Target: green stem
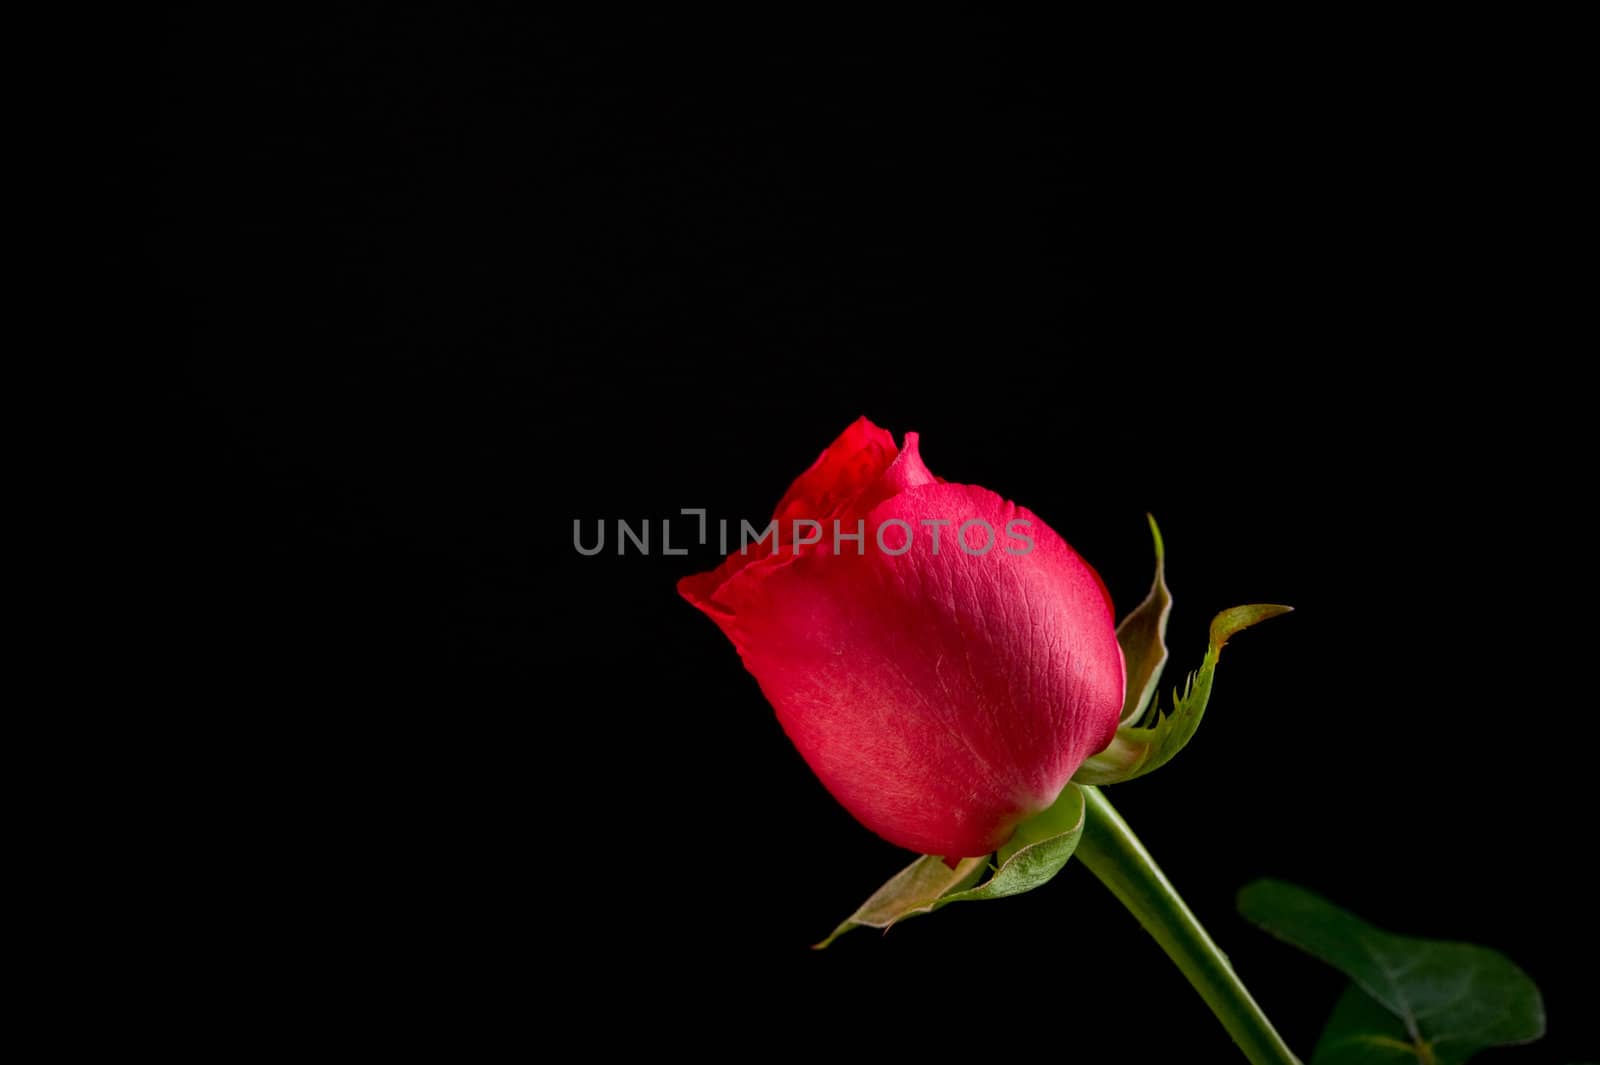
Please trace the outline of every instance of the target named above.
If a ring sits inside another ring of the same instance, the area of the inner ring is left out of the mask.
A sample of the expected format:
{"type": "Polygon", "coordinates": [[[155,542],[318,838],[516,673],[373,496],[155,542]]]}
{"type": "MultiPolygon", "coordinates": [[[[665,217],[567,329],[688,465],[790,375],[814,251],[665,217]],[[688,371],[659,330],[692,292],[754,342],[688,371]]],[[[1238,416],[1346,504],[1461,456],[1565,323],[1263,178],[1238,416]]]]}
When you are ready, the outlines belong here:
{"type": "Polygon", "coordinates": [[[1192,984],[1253,1065],[1300,1065],[1239,979],[1227,959],[1190,910],[1125,821],[1097,788],[1081,785],[1086,801],[1086,821],[1075,854],[1137,918],[1192,984]]]}

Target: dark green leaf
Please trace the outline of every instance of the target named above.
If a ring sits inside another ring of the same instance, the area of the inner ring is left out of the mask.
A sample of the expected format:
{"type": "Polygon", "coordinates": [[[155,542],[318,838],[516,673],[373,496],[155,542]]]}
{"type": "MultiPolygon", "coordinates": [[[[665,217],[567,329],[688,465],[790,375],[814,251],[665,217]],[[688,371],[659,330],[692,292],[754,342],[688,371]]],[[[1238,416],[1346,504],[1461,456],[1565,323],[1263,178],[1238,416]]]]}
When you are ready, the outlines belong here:
{"type": "Polygon", "coordinates": [[[1292,608],[1280,605],[1256,604],[1232,608],[1217,615],[1211,623],[1208,649],[1199,670],[1188,678],[1183,692],[1174,694],[1174,710],[1163,717],[1153,705],[1149,716],[1155,719],[1150,727],[1121,726],[1107,749],[1086,760],[1072,779],[1079,783],[1097,785],[1113,784],[1139,777],[1163,765],[1187,744],[1197,730],[1210,698],[1215,670],[1222,649],[1233,635],[1254,624],[1290,612],[1292,608]]]}
{"type": "MultiPolygon", "coordinates": [[[[1239,909],[1247,919],[1345,973],[1373,1002],[1397,1020],[1402,1039],[1412,1047],[1413,1059],[1427,1065],[1457,1065],[1487,1047],[1527,1042],[1544,1034],[1543,1002],[1535,985],[1518,967],[1498,952],[1475,945],[1398,936],[1378,929],[1303,888],[1280,881],[1264,880],[1249,884],[1239,895],[1239,909]]],[[[1337,1042],[1345,1055],[1370,1022],[1370,1014],[1360,1014],[1360,1004],[1342,1000],[1322,1043],[1337,1042]]],[[[1340,1062],[1367,1060],[1344,1056],[1327,1059],[1340,1062]]],[[[1394,1028],[1366,1032],[1379,1038],[1394,1028]]]]}
{"type": "Polygon", "coordinates": [[[1161,675],[1168,658],[1165,635],[1172,602],[1164,577],[1164,544],[1154,516],[1147,515],[1154,542],[1156,561],[1155,575],[1148,595],[1118,626],[1116,634],[1124,656],[1126,677],[1125,703],[1120,721],[1123,726],[1137,725],[1155,696],[1161,675]]]}
{"type": "Polygon", "coordinates": [[[892,878],[816,947],[825,948],[846,931],[863,926],[887,929],[902,919],[931,912],[953,902],[992,899],[1023,893],[1044,884],[1063,868],[1076,846],[1084,823],[1085,809],[1083,793],[1070,782],[1050,808],[1019,826],[1012,839],[997,854],[998,865],[989,880],[969,888],[988,864],[986,857],[962,859],[952,871],[940,857],[923,856],[892,878]]]}
{"type": "Polygon", "coordinates": [[[1311,1065],[1418,1065],[1419,1057],[1416,1046],[1399,1018],[1374,1000],[1356,984],[1347,985],[1324,1029],[1311,1058],[1311,1065]]]}

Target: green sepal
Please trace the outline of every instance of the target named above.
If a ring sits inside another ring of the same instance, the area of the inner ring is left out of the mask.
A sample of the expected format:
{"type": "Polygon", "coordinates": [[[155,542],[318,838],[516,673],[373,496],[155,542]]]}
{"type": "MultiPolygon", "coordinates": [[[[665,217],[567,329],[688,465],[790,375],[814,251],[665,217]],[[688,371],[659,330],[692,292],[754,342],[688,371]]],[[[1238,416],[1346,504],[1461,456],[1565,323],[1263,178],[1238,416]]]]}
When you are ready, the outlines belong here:
{"type": "Polygon", "coordinates": [[[1188,743],[1199,726],[1211,694],[1215,669],[1222,649],[1233,635],[1259,622],[1290,612],[1292,607],[1269,604],[1254,604],[1231,608],[1216,615],[1210,626],[1209,645],[1199,670],[1189,676],[1181,693],[1174,691],[1174,709],[1163,716],[1153,702],[1149,716],[1154,722],[1147,727],[1124,725],[1119,727],[1111,744],[1103,751],[1085,760],[1072,779],[1079,784],[1102,785],[1118,783],[1144,775],[1166,763],[1188,743]]]}
{"type": "Polygon", "coordinates": [[[814,948],[824,949],[839,936],[856,927],[875,927],[886,931],[901,920],[934,911],[953,902],[993,899],[1022,893],[1043,885],[1064,867],[1077,845],[1085,820],[1084,794],[1070,782],[1051,807],[1019,825],[1011,839],[997,852],[992,865],[989,856],[961,859],[952,870],[939,856],[922,856],[894,876],[814,948]],[[993,871],[990,878],[972,887],[986,868],[993,871]]]}
{"type": "Polygon", "coordinates": [[[1122,726],[1137,726],[1156,694],[1160,678],[1169,657],[1165,637],[1172,601],[1164,576],[1164,542],[1153,515],[1147,515],[1154,543],[1156,567],[1151,589],[1144,600],[1117,625],[1116,636],[1124,657],[1126,681],[1125,703],[1119,721],[1122,726]]]}

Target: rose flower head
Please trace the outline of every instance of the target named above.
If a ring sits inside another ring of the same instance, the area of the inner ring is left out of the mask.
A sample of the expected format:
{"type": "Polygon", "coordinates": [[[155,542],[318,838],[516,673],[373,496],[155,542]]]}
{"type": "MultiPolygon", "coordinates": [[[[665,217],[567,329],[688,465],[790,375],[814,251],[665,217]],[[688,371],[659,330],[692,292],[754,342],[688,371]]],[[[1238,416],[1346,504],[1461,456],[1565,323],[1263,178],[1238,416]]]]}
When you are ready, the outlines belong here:
{"type": "Polygon", "coordinates": [[[1051,806],[1085,758],[1106,748],[1116,734],[1126,683],[1111,602],[1096,572],[1037,516],[982,487],[942,482],[923,465],[915,432],[898,449],[891,434],[862,418],[850,426],[785,493],[762,540],[742,542],[717,569],[680,580],[678,590],[728,635],[798,751],[832,794],[862,823],[895,845],[952,859],[986,855],[1005,843],[1019,823],[1051,806]]]}

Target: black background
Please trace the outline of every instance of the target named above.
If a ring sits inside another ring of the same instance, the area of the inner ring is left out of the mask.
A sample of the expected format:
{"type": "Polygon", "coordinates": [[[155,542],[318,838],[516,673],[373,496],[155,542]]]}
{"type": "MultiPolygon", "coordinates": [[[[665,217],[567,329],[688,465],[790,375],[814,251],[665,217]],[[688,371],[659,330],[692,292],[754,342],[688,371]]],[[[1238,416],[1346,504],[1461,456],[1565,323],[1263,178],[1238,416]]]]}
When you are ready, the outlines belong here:
{"type": "Polygon", "coordinates": [[[599,1036],[710,1050],[733,1040],[733,1017],[787,1043],[876,1041],[920,1054],[1024,1046],[1069,1060],[1229,1060],[1226,1036],[1127,914],[1076,865],[1039,892],[806,949],[907,858],[852,822],[809,775],[721,634],[675,595],[673,582],[717,557],[578,556],[572,521],[662,519],[701,505],[715,517],[763,519],[791,479],[857,414],[921,437],[930,468],[1029,505],[1097,565],[1122,610],[1143,596],[1152,562],[1142,515],[1156,512],[1169,544],[1174,670],[1197,665],[1209,615],[1235,603],[1278,600],[1298,609],[1231,645],[1204,730],[1176,763],[1112,793],[1296,1047],[1308,1054],[1340,980],[1238,920],[1232,894],[1258,875],[1296,879],[1394,931],[1482,942],[1510,953],[1546,991],[1552,1036],[1483,1061],[1562,1061],[1582,1052],[1592,983],[1574,953],[1595,941],[1574,859],[1594,810],[1581,759],[1595,732],[1581,682],[1589,629],[1561,614],[1589,587],[1575,386],[1538,365],[1557,346],[1516,230],[1541,224],[1528,188],[1505,183],[1538,138],[1465,73],[1291,53],[1250,68],[1228,60],[1084,67],[1094,40],[975,20],[812,29],[620,17],[601,33],[478,14],[419,15],[356,7],[299,21],[176,19],[163,44],[159,214],[151,243],[173,345],[187,354],[150,482],[163,685],[189,757],[170,819],[173,838],[212,872],[183,904],[219,909],[207,939],[217,962],[271,975],[277,1028],[309,1015],[369,1018],[376,1031],[539,1042],[590,1003],[615,1019],[599,1036]]]}

